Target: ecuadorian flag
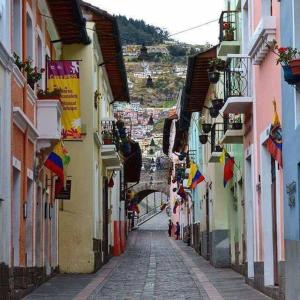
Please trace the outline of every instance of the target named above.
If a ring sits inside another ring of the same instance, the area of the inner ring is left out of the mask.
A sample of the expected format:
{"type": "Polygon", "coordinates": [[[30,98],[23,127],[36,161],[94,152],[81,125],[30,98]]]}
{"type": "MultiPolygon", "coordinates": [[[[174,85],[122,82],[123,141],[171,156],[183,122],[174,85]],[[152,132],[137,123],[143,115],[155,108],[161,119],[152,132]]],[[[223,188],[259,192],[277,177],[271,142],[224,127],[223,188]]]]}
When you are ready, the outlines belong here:
{"type": "Polygon", "coordinates": [[[205,178],[198,169],[197,169],[196,173],[193,179],[192,180],[191,189],[195,189],[198,184],[205,180],[205,178]]]}
{"type": "Polygon", "coordinates": [[[65,151],[64,150],[61,142],[59,142],[54,148],[52,152],[49,155],[47,159],[44,164],[46,167],[58,176],[58,181],[55,188],[55,192],[58,193],[61,191],[64,186],[64,171],[63,164],[65,155],[65,151]]]}

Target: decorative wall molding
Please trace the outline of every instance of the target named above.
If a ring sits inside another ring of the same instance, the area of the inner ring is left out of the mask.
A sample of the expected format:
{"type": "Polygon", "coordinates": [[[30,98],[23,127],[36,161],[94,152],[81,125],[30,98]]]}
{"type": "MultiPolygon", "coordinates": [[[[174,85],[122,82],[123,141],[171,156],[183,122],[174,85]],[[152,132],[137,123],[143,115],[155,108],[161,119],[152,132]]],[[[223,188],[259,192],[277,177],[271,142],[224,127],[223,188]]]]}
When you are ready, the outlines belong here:
{"type": "Polygon", "coordinates": [[[260,65],[263,61],[270,50],[267,46],[276,38],[276,17],[272,16],[265,16],[261,18],[261,19],[258,25],[252,35],[249,42],[249,55],[253,60],[253,65],[260,65]]]}
{"type": "Polygon", "coordinates": [[[29,139],[33,142],[35,142],[39,135],[38,131],[20,107],[13,107],[13,120],[17,127],[23,132],[25,132],[26,128],[28,131],[28,135],[29,139]]]}
{"type": "Polygon", "coordinates": [[[26,80],[25,76],[22,73],[16,65],[13,66],[13,71],[14,79],[19,87],[23,88],[25,86],[26,80]]]}

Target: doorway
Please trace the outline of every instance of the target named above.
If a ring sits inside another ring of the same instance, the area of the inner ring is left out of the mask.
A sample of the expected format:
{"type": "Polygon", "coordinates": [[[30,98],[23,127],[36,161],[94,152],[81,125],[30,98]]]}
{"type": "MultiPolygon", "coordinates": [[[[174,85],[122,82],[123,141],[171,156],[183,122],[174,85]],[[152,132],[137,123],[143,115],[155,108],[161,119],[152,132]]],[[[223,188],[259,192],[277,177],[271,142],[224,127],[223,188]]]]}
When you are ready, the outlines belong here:
{"type": "Polygon", "coordinates": [[[272,156],[271,159],[271,195],[272,215],[272,225],[273,245],[273,255],[274,275],[274,285],[278,285],[279,284],[278,267],[278,252],[277,231],[277,220],[276,191],[276,165],[275,161],[272,156]]]}
{"type": "Polygon", "coordinates": [[[209,207],[209,187],[207,187],[206,190],[206,250],[207,258],[209,261],[210,257],[210,227],[209,212],[210,214],[209,207]]]}
{"type": "Polygon", "coordinates": [[[105,264],[108,260],[109,253],[108,248],[108,179],[105,179],[103,183],[103,206],[102,204],[103,210],[102,221],[103,227],[102,225],[103,231],[103,235],[102,233],[103,238],[102,242],[103,248],[102,246],[103,255],[103,259],[105,264]]]}

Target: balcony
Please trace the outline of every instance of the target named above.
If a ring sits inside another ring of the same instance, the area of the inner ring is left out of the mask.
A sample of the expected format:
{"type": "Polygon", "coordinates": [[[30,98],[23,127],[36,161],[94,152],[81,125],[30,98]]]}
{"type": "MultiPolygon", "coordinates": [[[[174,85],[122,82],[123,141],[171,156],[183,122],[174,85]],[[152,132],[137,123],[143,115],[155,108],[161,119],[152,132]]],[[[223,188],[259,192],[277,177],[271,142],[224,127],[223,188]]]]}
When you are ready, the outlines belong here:
{"type": "Polygon", "coordinates": [[[240,54],[234,54],[228,55],[227,62],[227,66],[224,73],[224,97],[225,103],[222,109],[222,113],[227,114],[238,114],[251,112],[253,102],[251,84],[251,70],[252,72],[250,57],[240,54]]]}
{"type": "Polygon", "coordinates": [[[239,116],[231,118],[224,118],[224,135],[221,141],[223,145],[224,144],[243,144],[244,130],[241,115],[239,115],[239,116]]]}
{"type": "Polygon", "coordinates": [[[95,139],[100,146],[102,159],[106,169],[119,169],[120,167],[121,162],[117,147],[118,143],[118,139],[116,134],[116,130],[115,123],[113,118],[103,118],[101,121],[101,129],[100,131],[101,135],[98,133],[95,134],[95,139]]]}
{"type": "Polygon", "coordinates": [[[274,39],[276,39],[276,16],[263,16],[260,21],[258,25],[252,35],[249,42],[249,55],[253,60],[253,64],[260,65],[263,61],[270,50],[268,45],[272,43],[274,39]]]}
{"type": "Polygon", "coordinates": [[[39,133],[37,147],[39,152],[43,148],[48,148],[52,146],[56,142],[60,139],[61,135],[61,121],[62,107],[61,103],[59,99],[41,99],[37,101],[37,128],[39,133]]]}
{"type": "Polygon", "coordinates": [[[210,155],[209,162],[212,163],[217,163],[220,161],[220,157],[222,152],[222,148],[220,145],[224,135],[224,124],[222,123],[214,123],[211,130],[211,157],[210,155]]]}
{"type": "Polygon", "coordinates": [[[218,51],[217,56],[228,56],[226,55],[230,53],[232,54],[239,53],[240,49],[240,43],[238,33],[239,12],[237,11],[222,11],[219,21],[219,39],[220,45],[218,51]]]}

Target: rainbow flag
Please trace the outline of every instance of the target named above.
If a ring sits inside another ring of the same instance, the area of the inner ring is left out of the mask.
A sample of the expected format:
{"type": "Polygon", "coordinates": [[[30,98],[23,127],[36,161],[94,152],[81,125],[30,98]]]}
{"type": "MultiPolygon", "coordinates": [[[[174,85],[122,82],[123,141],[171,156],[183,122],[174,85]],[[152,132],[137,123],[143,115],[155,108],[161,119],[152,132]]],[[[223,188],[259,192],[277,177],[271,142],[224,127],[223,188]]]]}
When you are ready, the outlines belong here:
{"type": "Polygon", "coordinates": [[[198,184],[205,180],[205,178],[198,169],[197,169],[196,173],[193,179],[192,180],[191,187],[190,185],[191,189],[195,189],[198,184]]]}
{"type": "Polygon", "coordinates": [[[55,187],[55,192],[58,193],[63,189],[64,185],[64,161],[67,161],[66,155],[66,151],[63,146],[61,142],[57,143],[59,144],[56,144],[53,150],[49,155],[47,159],[44,164],[47,168],[58,176],[58,180],[55,187]]]}

